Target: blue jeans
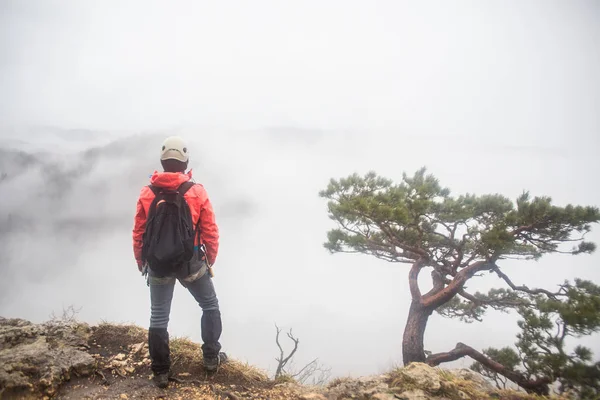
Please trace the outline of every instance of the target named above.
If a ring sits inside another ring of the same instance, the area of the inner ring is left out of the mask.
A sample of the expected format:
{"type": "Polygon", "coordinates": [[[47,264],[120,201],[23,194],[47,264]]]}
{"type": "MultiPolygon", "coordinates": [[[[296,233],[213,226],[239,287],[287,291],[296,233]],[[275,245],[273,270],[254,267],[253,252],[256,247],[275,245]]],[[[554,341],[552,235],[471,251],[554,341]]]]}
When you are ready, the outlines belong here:
{"type": "Polygon", "coordinates": [[[151,306],[151,312],[149,334],[149,345],[152,362],[152,370],[156,373],[162,373],[168,371],[170,364],[169,340],[167,331],[171,306],[175,284],[177,280],[189,291],[202,309],[201,326],[201,334],[203,342],[202,348],[204,359],[218,357],[221,346],[219,339],[222,331],[221,316],[217,297],[211,276],[205,271],[201,276],[191,281],[187,281],[182,277],[171,276],[167,277],[159,277],[149,274],[148,283],[150,288],[151,306]]]}

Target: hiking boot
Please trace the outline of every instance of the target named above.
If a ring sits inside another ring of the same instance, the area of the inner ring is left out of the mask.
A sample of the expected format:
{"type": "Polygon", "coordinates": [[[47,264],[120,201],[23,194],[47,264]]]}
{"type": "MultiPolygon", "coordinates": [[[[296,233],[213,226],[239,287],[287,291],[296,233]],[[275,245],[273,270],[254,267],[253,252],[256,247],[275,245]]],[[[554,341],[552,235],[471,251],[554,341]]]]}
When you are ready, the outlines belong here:
{"type": "Polygon", "coordinates": [[[169,379],[169,374],[167,373],[163,373],[159,374],[155,374],[153,378],[154,383],[156,387],[163,388],[167,388],[169,379]]]}
{"type": "Polygon", "coordinates": [[[205,369],[209,372],[213,372],[217,371],[220,365],[226,363],[228,358],[225,352],[220,352],[217,357],[205,357],[204,360],[204,365],[205,369]]]}

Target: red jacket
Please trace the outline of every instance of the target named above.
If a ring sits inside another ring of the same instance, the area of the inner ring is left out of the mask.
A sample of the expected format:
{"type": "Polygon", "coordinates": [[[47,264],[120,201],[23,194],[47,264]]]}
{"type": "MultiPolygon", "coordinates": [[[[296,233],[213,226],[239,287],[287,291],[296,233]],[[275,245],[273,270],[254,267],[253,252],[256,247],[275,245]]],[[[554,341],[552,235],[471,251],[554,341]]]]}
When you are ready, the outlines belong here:
{"type": "MultiPolygon", "coordinates": [[[[188,204],[190,209],[193,222],[195,226],[200,218],[200,227],[201,231],[200,238],[201,242],[205,244],[209,264],[214,265],[217,256],[219,243],[219,232],[215,220],[214,212],[206,190],[201,184],[196,184],[185,193],[184,197],[188,204]]],[[[146,186],[141,190],[137,205],[133,231],[133,248],[136,261],[140,266],[142,263],[142,238],[144,233],[146,221],[150,206],[155,196],[151,189],[146,186]]],[[[191,179],[192,174],[191,169],[187,174],[181,173],[155,172],[151,177],[150,183],[154,186],[175,189],[183,183],[191,179]]],[[[196,245],[198,245],[196,238],[196,245]]]]}

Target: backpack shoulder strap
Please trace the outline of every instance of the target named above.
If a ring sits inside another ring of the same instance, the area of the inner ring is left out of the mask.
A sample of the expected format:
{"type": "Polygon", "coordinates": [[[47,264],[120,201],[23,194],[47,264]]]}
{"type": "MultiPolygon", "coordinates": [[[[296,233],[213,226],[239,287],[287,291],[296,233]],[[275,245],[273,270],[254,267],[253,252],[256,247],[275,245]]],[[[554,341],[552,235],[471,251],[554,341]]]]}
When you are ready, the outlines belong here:
{"type": "MultiPolygon", "coordinates": [[[[195,185],[195,183],[190,181],[189,181],[182,183],[177,189],[180,195],[183,196],[191,187],[195,185]]],[[[152,185],[152,184],[146,185],[151,189],[155,196],[159,196],[161,188],[152,185]]]]}
{"type": "Polygon", "coordinates": [[[195,185],[195,183],[190,181],[186,181],[179,186],[178,191],[181,196],[184,196],[186,192],[190,189],[195,185]]]}
{"type": "MultiPolygon", "coordinates": [[[[180,185],[178,189],[180,196],[184,196],[187,191],[193,187],[196,183],[191,181],[187,181],[180,185]]],[[[200,227],[201,221],[200,217],[199,217],[195,227],[198,243],[200,243],[200,235],[201,231],[200,227]]]]}
{"type": "Polygon", "coordinates": [[[151,203],[149,208],[148,217],[154,215],[156,208],[157,201],[159,200],[160,192],[160,188],[150,184],[146,186],[148,186],[154,194],[155,196],[151,203]]]}
{"type": "Polygon", "coordinates": [[[160,188],[157,187],[152,185],[153,184],[148,184],[150,185],[147,185],[152,191],[153,192],[155,196],[158,195],[160,188]]]}

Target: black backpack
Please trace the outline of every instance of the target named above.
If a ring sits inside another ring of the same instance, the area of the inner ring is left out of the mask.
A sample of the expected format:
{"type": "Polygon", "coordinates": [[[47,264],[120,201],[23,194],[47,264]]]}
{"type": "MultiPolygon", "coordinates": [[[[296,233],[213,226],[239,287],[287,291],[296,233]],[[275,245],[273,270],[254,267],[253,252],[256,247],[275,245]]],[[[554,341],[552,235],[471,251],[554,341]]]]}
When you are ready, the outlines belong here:
{"type": "Polygon", "coordinates": [[[194,243],[196,232],[192,219],[190,209],[184,197],[185,193],[195,184],[188,181],[179,186],[175,191],[148,185],[154,193],[155,197],[150,206],[143,239],[142,256],[152,270],[161,274],[168,274],[177,271],[191,260],[194,254],[194,243]]]}

